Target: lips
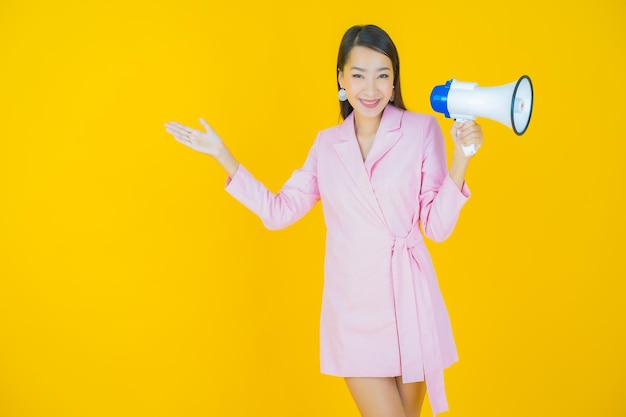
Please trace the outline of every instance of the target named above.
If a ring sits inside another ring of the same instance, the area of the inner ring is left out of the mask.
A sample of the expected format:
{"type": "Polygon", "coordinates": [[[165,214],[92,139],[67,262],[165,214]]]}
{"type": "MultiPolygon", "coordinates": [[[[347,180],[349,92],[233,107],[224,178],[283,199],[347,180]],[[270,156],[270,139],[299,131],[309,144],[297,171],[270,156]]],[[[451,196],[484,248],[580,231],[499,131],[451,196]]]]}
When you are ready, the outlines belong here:
{"type": "Polygon", "coordinates": [[[380,99],[370,100],[359,99],[359,100],[363,105],[364,107],[369,108],[376,108],[380,101],[380,99]]]}

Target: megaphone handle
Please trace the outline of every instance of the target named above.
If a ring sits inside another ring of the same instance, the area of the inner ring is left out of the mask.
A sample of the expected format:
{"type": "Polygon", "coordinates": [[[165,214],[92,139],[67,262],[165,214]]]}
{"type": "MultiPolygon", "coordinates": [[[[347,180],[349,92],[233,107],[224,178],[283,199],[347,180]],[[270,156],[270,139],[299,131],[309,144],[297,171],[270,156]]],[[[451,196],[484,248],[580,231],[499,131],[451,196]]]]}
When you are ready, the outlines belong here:
{"type": "MultiPolygon", "coordinates": [[[[470,144],[472,145],[464,146],[466,145],[461,145],[461,147],[463,151],[466,156],[470,156],[474,155],[477,151],[478,150],[475,144],[470,144]]],[[[458,118],[454,120],[461,123],[465,123],[469,119],[459,118],[458,118]]],[[[457,137],[460,133],[460,130],[461,129],[457,130],[457,137]]]]}

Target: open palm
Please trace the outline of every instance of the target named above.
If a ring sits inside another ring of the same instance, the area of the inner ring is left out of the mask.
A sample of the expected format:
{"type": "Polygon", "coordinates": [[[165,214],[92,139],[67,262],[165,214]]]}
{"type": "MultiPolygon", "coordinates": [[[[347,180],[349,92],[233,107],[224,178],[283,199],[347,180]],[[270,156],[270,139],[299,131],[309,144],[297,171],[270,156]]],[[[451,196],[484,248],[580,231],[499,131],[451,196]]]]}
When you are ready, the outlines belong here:
{"type": "Polygon", "coordinates": [[[200,118],[200,122],[206,130],[205,132],[183,125],[177,122],[170,122],[165,125],[167,132],[173,135],[177,141],[197,151],[215,157],[225,148],[222,140],[213,129],[209,126],[207,122],[200,118]]]}

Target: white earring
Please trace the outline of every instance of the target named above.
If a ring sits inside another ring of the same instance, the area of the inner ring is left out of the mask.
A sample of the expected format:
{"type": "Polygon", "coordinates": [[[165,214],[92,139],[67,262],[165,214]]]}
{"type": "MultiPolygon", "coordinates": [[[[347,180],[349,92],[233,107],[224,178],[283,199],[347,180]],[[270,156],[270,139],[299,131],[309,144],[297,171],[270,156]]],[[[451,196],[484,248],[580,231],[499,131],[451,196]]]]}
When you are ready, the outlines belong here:
{"type": "Polygon", "coordinates": [[[338,99],[343,102],[347,100],[347,96],[346,92],[344,88],[341,88],[338,93],[338,99]]]}

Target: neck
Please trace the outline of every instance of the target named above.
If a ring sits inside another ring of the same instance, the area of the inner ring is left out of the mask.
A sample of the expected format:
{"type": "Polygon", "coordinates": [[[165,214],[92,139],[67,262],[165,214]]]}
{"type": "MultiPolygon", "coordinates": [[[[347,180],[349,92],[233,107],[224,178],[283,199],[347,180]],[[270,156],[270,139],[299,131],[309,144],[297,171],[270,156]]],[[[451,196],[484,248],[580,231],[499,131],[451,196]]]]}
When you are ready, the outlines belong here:
{"type": "Polygon", "coordinates": [[[372,118],[365,118],[359,117],[356,113],[354,119],[354,123],[355,131],[357,135],[370,136],[374,136],[378,130],[382,116],[382,113],[376,117],[372,118]]]}

